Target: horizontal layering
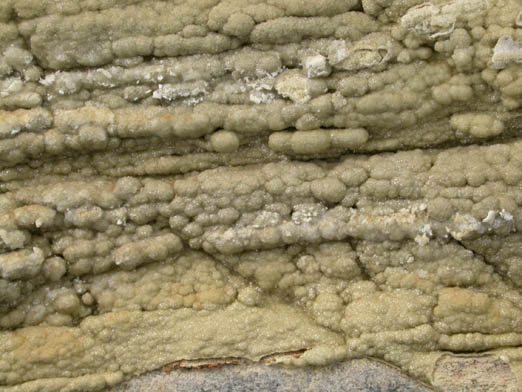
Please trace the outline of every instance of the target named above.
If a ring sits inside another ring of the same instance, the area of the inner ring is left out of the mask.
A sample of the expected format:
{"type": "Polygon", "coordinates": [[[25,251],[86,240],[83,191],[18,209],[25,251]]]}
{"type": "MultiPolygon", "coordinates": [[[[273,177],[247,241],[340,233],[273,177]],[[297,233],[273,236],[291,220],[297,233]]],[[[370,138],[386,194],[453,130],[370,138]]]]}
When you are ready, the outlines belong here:
{"type": "Polygon", "coordinates": [[[322,364],[353,357],[377,356],[438,387],[444,383],[433,371],[440,364],[455,361],[448,353],[488,352],[506,367],[510,384],[522,379],[522,8],[519,0],[361,0],[178,0],[0,0],[0,391],[101,390],[133,376],[178,360],[235,357],[257,360],[272,354],[306,350],[299,358],[285,357],[280,361],[295,365],[322,364]]]}

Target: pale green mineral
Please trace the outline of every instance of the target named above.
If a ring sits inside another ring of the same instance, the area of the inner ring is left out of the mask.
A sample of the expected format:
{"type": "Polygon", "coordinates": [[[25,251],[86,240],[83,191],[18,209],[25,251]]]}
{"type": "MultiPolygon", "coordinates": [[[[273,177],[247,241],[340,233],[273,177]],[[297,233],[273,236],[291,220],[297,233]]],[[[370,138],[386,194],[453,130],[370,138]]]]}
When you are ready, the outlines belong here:
{"type": "Polygon", "coordinates": [[[279,360],[290,365],[320,365],[351,358],[371,356],[382,359],[441,389],[447,385],[446,372],[456,360],[452,353],[489,355],[522,388],[522,5],[519,0],[169,0],[0,0],[0,391],[98,391],[131,377],[179,360],[234,357],[258,360],[273,354],[304,350],[304,354],[279,360]]]}

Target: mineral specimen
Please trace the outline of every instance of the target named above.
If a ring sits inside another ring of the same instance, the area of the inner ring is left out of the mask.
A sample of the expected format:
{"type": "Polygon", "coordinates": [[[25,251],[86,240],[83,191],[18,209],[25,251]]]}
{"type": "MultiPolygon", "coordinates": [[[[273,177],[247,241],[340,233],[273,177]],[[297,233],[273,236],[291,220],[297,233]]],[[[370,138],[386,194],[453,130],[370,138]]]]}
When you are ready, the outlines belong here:
{"type": "Polygon", "coordinates": [[[356,357],[374,356],[398,366],[419,379],[443,388],[447,380],[440,370],[454,365],[456,353],[481,353],[494,359],[509,379],[522,381],[522,10],[521,0],[283,0],[0,0],[0,391],[98,391],[127,378],[179,360],[230,357],[258,360],[275,353],[305,350],[303,355],[279,360],[290,365],[319,365],[356,357]]]}

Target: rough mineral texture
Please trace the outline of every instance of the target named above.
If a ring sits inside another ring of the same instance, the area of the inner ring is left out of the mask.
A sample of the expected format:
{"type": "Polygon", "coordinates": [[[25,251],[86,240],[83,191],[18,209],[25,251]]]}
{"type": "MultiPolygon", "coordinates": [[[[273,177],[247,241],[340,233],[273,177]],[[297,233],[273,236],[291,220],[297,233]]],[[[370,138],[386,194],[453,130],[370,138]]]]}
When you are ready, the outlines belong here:
{"type": "MultiPolygon", "coordinates": [[[[261,363],[251,363],[247,361],[227,360],[220,369],[211,368],[189,369],[177,368],[173,369],[165,368],[161,371],[150,372],[143,376],[132,379],[113,388],[110,392],[133,392],[154,391],[161,392],[184,391],[198,392],[219,391],[249,392],[256,391],[284,392],[307,391],[356,392],[432,392],[431,388],[402,375],[397,375],[396,370],[382,363],[365,359],[354,359],[349,361],[314,368],[310,367],[298,368],[268,367],[261,363]]],[[[202,361],[197,361],[199,366],[202,361]]]]}
{"type": "Polygon", "coordinates": [[[321,365],[352,358],[375,357],[399,367],[419,380],[444,389],[462,367],[477,365],[477,374],[499,369],[508,388],[522,388],[522,2],[518,0],[51,0],[0,0],[0,391],[95,391],[176,361],[232,357],[257,361],[273,354],[299,351],[302,355],[281,356],[273,362],[291,365],[321,365]],[[471,360],[463,354],[479,352],[481,356],[471,360]]]}

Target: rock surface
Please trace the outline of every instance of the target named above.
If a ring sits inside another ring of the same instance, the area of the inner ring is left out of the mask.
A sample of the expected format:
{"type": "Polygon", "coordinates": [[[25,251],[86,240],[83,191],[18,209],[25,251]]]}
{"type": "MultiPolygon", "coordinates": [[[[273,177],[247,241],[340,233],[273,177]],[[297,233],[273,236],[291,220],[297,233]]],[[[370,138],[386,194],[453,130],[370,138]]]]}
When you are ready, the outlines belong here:
{"type": "Polygon", "coordinates": [[[159,392],[182,391],[217,391],[221,392],[228,391],[244,392],[249,391],[267,391],[288,392],[300,390],[308,391],[353,392],[365,391],[372,392],[390,392],[394,391],[411,392],[428,392],[432,390],[406,377],[395,369],[389,367],[375,361],[359,359],[319,368],[303,368],[291,369],[268,367],[262,364],[242,363],[217,369],[178,369],[166,372],[154,372],[123,383],[112,389],[111,392],[138,392],[152,390],[159,392]]]}
{"type": "MultiPolygon", "coordinates": [[[[522,387],[522,5],[519,0],[316,0],[180,0],[1,0],[0,9],[0,391],[102,390],[129,378],[181,360],[225,358],[260,361],[278,353],[301,352],[298,356],[276,355],[275,363],[293,366],[325,365],[354,358],[376,357],[437,388],[463,390],[479,384],[489,391],[522,387]],[[485,369],[502,377],[479,378],[485,369]],[[458,356],[480,352],[478,359],[458,356]]],[[[273,377],[285,377],[283,370],[274,370],[273,377]]]]}

